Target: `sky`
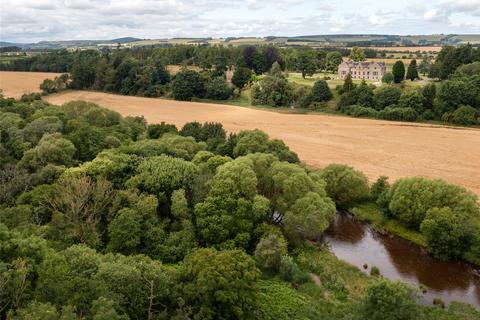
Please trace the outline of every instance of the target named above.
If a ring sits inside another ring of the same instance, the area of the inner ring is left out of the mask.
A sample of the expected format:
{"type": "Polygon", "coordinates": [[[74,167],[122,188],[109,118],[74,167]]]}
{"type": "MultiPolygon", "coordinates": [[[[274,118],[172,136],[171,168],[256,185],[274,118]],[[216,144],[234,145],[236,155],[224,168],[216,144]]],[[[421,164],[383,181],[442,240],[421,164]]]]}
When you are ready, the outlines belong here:
{"type": "Polygon", "coordinates": [[[480,0],[345,0],[339,1],[307,0],[129,0],[0,0],[0,41],[28,43],[45,40],[110,39],[127,36],[150,39],[181,37],[200,37],[279,36],[288,36],[330,34],[393,34],[400,35],[419,34],[480,33],[480,0]]]}

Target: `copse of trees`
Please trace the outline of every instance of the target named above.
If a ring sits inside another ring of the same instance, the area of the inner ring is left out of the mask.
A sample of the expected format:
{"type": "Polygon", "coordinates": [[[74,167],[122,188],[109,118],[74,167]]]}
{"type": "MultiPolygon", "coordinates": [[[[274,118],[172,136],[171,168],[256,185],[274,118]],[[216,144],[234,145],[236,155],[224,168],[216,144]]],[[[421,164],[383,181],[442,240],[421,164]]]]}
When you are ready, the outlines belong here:
{"type": "Polygon", "coordinates": [[[444,79],[448,79],[450,75],[454,74],[458,67],[462,65],[469,64],[480,60],[480,48],[474,49],[470,44],[466,44],[457,47],[449,46],[445,46],[438,54],[433,65],[432,64],[429,73],[430,77],[444,79]]]}
{"type": "Polygon", "coordinates": [[[403,178],[394,183],[385,193],[381,203],[387,216],[397,219],[413,229],[421,231],[425,235],[428,249],[432,254],[439,258],[448,259],[462,256],[470,247],[474,238],[472,222],[480,217],[480,212],[476,196],[463,188],[440,180],[430,180],[423,178],[403,178]]]}
{"type": "Polygon", "coordinates": [[[253,85],[251,95],[253,105],[266,105],[275,107],[280,106],[288,106],[294,101],[293,87],[284,76],[278,64],[275,64],[269,74],[264,77],[257,83],[253,85]]]}

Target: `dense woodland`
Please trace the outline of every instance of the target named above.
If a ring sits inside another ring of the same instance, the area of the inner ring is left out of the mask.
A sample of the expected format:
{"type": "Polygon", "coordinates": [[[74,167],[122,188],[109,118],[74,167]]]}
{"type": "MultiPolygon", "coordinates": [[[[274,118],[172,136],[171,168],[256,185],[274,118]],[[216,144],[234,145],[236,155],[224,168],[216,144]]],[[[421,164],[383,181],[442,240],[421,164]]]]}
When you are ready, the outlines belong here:
{"type": "Polygon", "coordinates": [[[387,219],[394,219],[425,236],[430,253],[442,259],[466,257],[480,263],[480,213],[476,196],[462,188],[442,181],[419,178],[400,179],[390,186],[384,177],[371,185],[362,173],[346,165],[333,164],[321,170],[308,170],[282,141],[270,139],[264,132],[257,130],[227,134],[220,123],[187,123],[181,129],[165,123],[148,125],[142,117],[125,117],[91,103],[76,101],[61,106],[49,105],[36,95],[28,95],[19,100],[0,98],[0,319],[349,319],[396,320],[419,319],[472,319],[480,317],[476,309],[455,302],[447,309],[417,305],[417,289],[376,276],[369,276],[337,259],[321,246],[321,237],[339,209],[347,210],[358,202],[377,202],[387,219]],[[321,284],[311,281],[311,274],[318,274],[321,284]]]}
{"type": "Polygon", "coordinates": [[[2,70],[69,72],[69,79],[45,80],[41,89],[48,94],[67,88],[96,90],[131,95],[151,97],[169,97],[179,100],[206,99],[223,101],[240,96],[245,87],[250,89],[251,104],[275,107],[293,107],[314,110],[334,110],[352,116],[404,121],[441,121],[464,125],[478,125],[480,121],[480,48],[475,49],[470,44],[457,47],[445,46],[433,61],[426,53],[419,64],[414,58],[407,68],[402,61],[397,61],[390,72],[383,77],[384,85],[377,87],[368,83],[354,84],[349,77],[344,83],[331,90],[326,81],[330,79],[327,75],[324,80],[318,80],[313,87],[298,84],[288,80],[288,72],[298,72],[305,78],[319,72],[336,72],[342,58],[348,55],[351,60],[362,61],[376,53],[358,48],[333,50],[317,50],[305,47],[282,49],[273,46],[234,48],[218,46],[178,46],[167,48],[144,48],[109,51],[88,50],[75,52],[57,51],[0,64],[2,70]],[[420,86],[406,86],[403,82],[419,80],[422,73],[439,80],[420,86]],[[176,74],[170,74],[166,65],[181,65],[185,68],[176,74]],[[229,69],[234,72],[230,84],[227,80],[226,73],[229,69]],[[186,69],[191,65],[198,69],[186,69]]]}

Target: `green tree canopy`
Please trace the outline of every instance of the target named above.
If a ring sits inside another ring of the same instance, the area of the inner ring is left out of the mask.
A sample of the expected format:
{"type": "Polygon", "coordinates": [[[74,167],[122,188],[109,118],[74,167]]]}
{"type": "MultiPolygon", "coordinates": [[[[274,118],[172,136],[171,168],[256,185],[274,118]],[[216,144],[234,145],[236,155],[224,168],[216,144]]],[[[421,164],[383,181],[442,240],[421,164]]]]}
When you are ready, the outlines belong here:
{"type": "Polygon", "coordinates": [[[361,315],[366,318],[373,320],[406,320],[417,319],[419,316],[418,308],[415,302],[415,290],[399,282],[390,282],[386,280],[381,280],[371,284],[367,289],[361,305],[361,315]]]}
{"type": "Polygon", "coordinates": [[[323,169],[320,174],[326,183],[326,192],[335,202],[340,208],[345,208],[362,199],[366,198],[369,194],[368,180],[364,174],[346,165],[332,164],[323,169]]]}
{"type": "Polygon", "coordinates": [[[354,61],[365,61],[366,59],[366,55],[363,49],[359,47],[353,47],[350,52],[349,58],[354,61]]]}
{"type": "Polygon", "coordinates": [[[250,319],[254,318],[257,305],[258,288],[257,283],[260,274],[252,258],[240,250],[224,251],[218,251],[210,249],[200,249],[186,257],[180,280],[184,281],[183,292],[188,304],[192,306],[195,313],[198,317],[207,319],[218,318],[250,319]]]}

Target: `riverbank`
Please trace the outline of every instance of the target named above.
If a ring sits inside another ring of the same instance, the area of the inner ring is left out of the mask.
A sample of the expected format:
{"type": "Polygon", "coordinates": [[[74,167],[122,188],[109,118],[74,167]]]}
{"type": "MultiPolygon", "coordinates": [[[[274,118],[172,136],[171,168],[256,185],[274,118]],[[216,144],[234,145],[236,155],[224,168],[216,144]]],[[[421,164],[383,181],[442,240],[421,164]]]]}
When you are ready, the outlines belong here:
{"type": "MultiPolygon", "coordinates": [[[[373,202],[366,202],[356,206],[349,211],[356,219],[369,223],[375,229],[382,233],[390,233],[412,242],[417,245],[426,248],[427,244],[424,236],[420,232],[413,230],[407,228],[399,222],[393,219],[389,219],[383,215],[377,204],[373,202]]],[[[476,260],[466,252],[462,258],[466,261],[477,266],[480,266],[480,261],[476,260]]]]}
{"type": "Polygon", "coordinates": [[[369,224],[360,220],[349,214],[339,213],[325,234],[323,241],[327,244],[329,250],[338,258],[354,266],[368,276],[378,274],[392,281],[401,281],[419,289],[419,302],[425,305],[429,305],[440,299],[446,304],[456,301],[468,303],[480,309],[480,297],[476,292],[480,292],[479,269],[469,263],[457,260],[443,261],[430,256],[425,249],[404,238],[385,232],[380,232],[369,224]]]}
{"type": "MultiPolygon", "coordinates": [[[[328,250],[318,248],[317,246],[307,244],[305,247],[296,252],[296,260],[298,264],[303,271],[316,275],[321,283],[308,283],[300,285],[298,289],[291,292],[291,296],[285,298],[284,303],[289,306],[297,299],[299,294],[311,297],[317,297],[317,301],[322,301],[321,306],[325,313],[325,309],[336,310],[337,315],[341,315],[343,310],[352,310],[352,305],[355,305],[364,294],[367,287],[373,283],[380,280],[383,276],[373,276],[369,275],[356,266],[337,257],[328,250]]],[[[428,305],[419,305],[420,316],[419,319],[451,320],[468,319],[479,319],[480,315],[480,311],[470,304],[464,303],[461,301],[452,301],[445,309],[438,306],[432,306],[432,300],[426,301],[422,293],[419,291],[419,302],[428,303],[428,305]]],[[[333,315],[332,319],[344,319],[340,316],[336,317],[333,315]]]]}

